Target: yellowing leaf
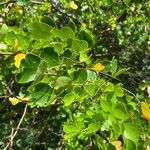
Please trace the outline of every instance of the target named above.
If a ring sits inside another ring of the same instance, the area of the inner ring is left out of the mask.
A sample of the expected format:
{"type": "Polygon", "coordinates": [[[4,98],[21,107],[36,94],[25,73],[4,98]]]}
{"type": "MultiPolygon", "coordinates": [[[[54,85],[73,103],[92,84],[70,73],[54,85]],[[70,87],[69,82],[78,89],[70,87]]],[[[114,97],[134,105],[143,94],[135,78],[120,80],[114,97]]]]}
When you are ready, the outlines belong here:
{"type": "Polygon", "coordinates": [[[76,2],[72,1],[69,3],[69,7],[73,9],[78,9],[78,6],[74,3],[76,2]]]}
{"type": "Polygon", "coordinates": [[[145,102],[141,102],[141,109],[144,120],[145,119],[149,121],[150,121],[150,111],[149,104],[145,102]]]}
{"type": "Polygon", "coordinates": [[[15,105],[22,101],[28,101],[30,99],[28,97],[18,96],[14,97],[9,97],[9,101],[10,101],[12,105],[15,105]]]}
{"type": "Polygon", "coordinates": [[[103,70],[104,70],[105,66],[100,63],[94,65],[94,69],[99,72],[103,70]]]}
{"type": "Polygon", "coordinates": [[[26,55],[22,53],[20,53],[16,55],[14,59],[15,61],[15,65],[18,69],[20,66],[21,60],[22,60],[23,58],[24,60],[26,55]]]}
{"type": "Polygon", "coordinates": [[[122,142],[120,141],[112,141],[111,144],[115,146],[116,150],[122,150],[122,142]]]}
{"type": "Polygon", "coordinates": [[[19,103],[20,101],[20,100],[14,97],[10,98],[12,97],[9,97],[9,101],[10,101],[12,105],[15,105],[19,103]]]}

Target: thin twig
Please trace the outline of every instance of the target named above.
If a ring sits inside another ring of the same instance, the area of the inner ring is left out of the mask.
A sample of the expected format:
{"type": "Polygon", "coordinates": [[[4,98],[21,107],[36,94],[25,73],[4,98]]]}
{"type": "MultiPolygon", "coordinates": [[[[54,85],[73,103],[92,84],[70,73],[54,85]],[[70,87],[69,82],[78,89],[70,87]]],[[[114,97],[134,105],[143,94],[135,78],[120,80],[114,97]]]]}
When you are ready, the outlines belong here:
{"type": "Polygon", "coordinates": [[[13,53],[11,52],[0,52],[0,55],[13,55],[13,53]]]}
{"type": "Polygon", "coordinates": [[[135,94],[125,88],[123,88],[123,90],[130,94],[134,96],[136,100],[140,103],[140,101],[135,94]]]}
{"type": "Polygon", "coordinates": [[[40,4],[40,5],[45,3],[43,2],[42,2],[31,0],[32,3],[36,4],[40,4]]]}
{"type": "Polygon", "coordinates": [[[27,111],[27,105],[26,103],[23,114],[16,128],[16,130],[13,134],[11,133],[10,139],[8,143],[4,149],[4,150],[8,150],[7,149],[10,145],[12,148],[13,144],[13,141],[18,132],[19,129],[22,123],[24,118],[27,111]]]}

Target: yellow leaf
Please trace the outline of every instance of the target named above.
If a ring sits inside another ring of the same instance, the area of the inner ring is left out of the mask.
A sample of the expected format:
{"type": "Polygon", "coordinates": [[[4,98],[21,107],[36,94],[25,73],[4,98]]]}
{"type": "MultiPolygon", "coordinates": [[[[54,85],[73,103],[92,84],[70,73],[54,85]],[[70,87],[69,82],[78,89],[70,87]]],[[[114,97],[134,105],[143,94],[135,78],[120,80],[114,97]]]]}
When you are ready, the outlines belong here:
{"type": "Polygon", "coordinates": [[[16,55],[14,59],[15,61],[15,65],[18,69],[20,66],[20,64],[23,58],[24,60],[26,55],[22,53],[20,53],[16,55]]]}
{"type": "Polygon", "coordinates": [[[74,3],[76,2],[72,1],[69,3],[69,7],[73,9],[78,9],[78,6],[74,3]]]}
{"type": "Polygon", "coordinates": [[[150,121],[150,111],[149,104],[145,102],[141,102],[141,109],[144,120],[145,119],[149,121],[150,121]]]}
{"type": "Polygon", "coordinates": [[[104,70],[105,66],[100,63],[94,65],[94,69],[99,72],[103,70],[104,70]]]}
{"type": "Polygon", "coordinates": [[[112,141],[111,144],[115,146],[116,150],[122,150],[122,142],[120,141],[112,141]]]}
{"type": "Polygon", "coordinates": [[[13,104],[11,105],[15,105],[22,101],[29,101],[29,98],[27,97],[21,96],[17,96],[15,97],[9,97],[9,101],[13,104]]]}
{"type": "Polygon", "coordinates": [[[13,98],[9,97],[9,101],[10,101],[12,105],[15,105],[19,103],[20,101],[18,98],[12,97],[13,98]]]}

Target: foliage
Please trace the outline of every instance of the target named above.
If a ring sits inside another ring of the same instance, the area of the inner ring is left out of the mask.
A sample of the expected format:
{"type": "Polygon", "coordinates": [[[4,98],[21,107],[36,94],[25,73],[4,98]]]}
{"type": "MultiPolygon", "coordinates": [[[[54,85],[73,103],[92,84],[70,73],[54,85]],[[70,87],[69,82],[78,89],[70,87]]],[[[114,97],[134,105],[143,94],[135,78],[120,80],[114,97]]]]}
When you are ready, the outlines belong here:
{"type": "MultiPolygon", "coordinates": [[[[149,144],[149,114],[150,110],[148,101],[145,94],[141,89],[146,87],[150,84],[146,82],[137,90],[134,77],[134,82],[130,83],[133,74],[137,74],[141,79],[145,76],[148,79],[146,67],[149,67],[149,53],[147,57],[146,55],[149,51],[148,43],[149,41],[149,35],[143,31],[149,20],[146,16],[150,7],[149,2],[133,2],[127,1],[113,2],[105,0],[101,1],[95,0],[81,1],[83,2],[62,0],[56,3],[53,1],[38,2],[26,1],[21,0],[14,2],[7,16],[1,26],[0,33],[0,81],[1,83],[0,88],[1,128],[0,143],[1,149],[66,149],[70,150],[75,149],[81,149],[121,150],[122,148],[126,150],[145,149],[149,144]],[[141,73],[141,69],[139,65],[132,66],[134,61],[138,62],[142,58],[131,58],[142,53],[144,58],[142,65],[146,64],[143,70],[144,76],[141,73]],[[139,93],[135,94],[128,89],[128,84],[134,86],[132,90],[139,93]],[[128,76],[128,80],[122,78],[128,76]],[[132,67],[132,71],[128,68],[132,67]]],[[[7,2],[1,3],[2,13],[5,9],[4,6],[11,3],[7,2]]],[[[148,26],[145,30],[149,30],[148,26]]]]}

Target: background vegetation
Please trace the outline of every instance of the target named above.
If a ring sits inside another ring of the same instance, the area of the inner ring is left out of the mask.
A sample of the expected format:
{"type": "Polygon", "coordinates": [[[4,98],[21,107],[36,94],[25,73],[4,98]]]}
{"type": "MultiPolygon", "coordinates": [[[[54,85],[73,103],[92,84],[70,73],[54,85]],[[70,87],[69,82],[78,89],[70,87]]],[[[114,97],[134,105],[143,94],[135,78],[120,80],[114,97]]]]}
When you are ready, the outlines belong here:
{"type": "Polygon", "coordinates": [[[137,0],[80,0],[76,1],[64,0],[43,0],[39,1],[25,0],[2,0],[0,4],[0,98],[0,149],[29,150],[43,149],[48,150],[55,149],[59,150],[63,149],[70,150],[98,150],[119,150],[123,149],[128,150],[149,150],[150,138],[149,122],[150,118],[150,104],[149,100],[150,94],[150,57],[150,22],[149,18],[150,10],[150,0],[145,0],[141,1],[137,0]]]}

